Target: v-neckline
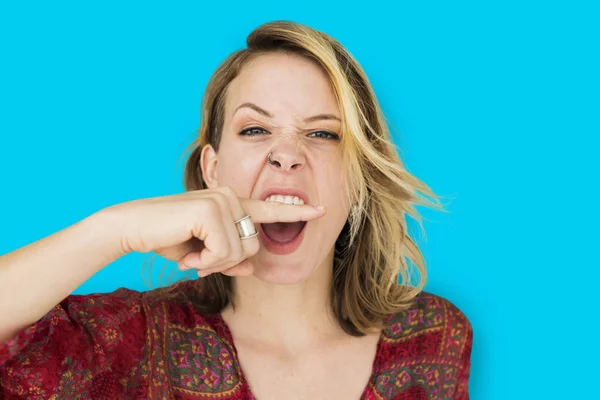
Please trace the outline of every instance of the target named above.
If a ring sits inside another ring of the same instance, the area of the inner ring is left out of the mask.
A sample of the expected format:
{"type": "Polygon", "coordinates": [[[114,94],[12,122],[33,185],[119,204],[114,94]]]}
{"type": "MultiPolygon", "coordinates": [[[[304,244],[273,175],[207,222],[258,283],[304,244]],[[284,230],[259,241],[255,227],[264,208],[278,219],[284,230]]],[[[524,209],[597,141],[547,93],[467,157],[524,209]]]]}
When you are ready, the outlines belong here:
{"type": "MultiPolygon", "coordinates": [[[[238,367],[242,387],[246,390],[248,395],[250,396],[248,400],[258,400],[252,392],[248,381],[243,370],[239,359],[237,347],[235,345],[232,333],[228,325],[220,313],[214,314],[214,315],[222,334],[228,342],[233,352],[234,360],[238,367]]],[[[360,400],[366,399],[368,394],[370,394],[372,388],[375,384],[375,379],[376,375],[379,371],[380,360],[382,356],[383,345],[385,328],[381,332],[377,343],[375,355],[372,362],[371,371],[367,384],[363,390],[361,395],[360,400]]]]}

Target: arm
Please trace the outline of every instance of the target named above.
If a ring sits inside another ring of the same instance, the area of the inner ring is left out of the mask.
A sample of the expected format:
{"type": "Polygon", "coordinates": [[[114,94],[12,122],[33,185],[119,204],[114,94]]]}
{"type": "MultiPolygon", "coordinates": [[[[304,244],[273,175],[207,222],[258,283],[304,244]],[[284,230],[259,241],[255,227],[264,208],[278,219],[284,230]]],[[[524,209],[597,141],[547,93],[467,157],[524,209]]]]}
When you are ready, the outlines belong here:
{"type": "Polygon", "coordinates": [[[47,237],[0,257],[0,343],[4,342],[29,325],[34,323],[96,272],[125,254],[121,244],[118,217],[107,208],[47,237]]]}

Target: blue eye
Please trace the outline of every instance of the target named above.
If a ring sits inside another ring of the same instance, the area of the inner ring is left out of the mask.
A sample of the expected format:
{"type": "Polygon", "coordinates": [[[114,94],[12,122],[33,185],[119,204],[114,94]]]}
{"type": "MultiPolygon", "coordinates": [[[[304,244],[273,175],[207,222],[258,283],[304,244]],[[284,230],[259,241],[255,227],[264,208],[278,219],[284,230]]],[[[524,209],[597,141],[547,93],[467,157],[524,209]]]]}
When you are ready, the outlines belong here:
{"type": "Polygon", "coordinates": [[[258,127],[250,127],[246,129],[245,129],[240,132],[239,131],[239,135],[246,136],[254,136],[268,133],[265,129],[258,127]]]}
{"type": "Polygon", "coordinates": [[[339,140],[339,136],[338,135],[331,132],[325,131],[315,131],[317,132],[313,132],[308,136],[319,138],[330,140],[339,140]]]}

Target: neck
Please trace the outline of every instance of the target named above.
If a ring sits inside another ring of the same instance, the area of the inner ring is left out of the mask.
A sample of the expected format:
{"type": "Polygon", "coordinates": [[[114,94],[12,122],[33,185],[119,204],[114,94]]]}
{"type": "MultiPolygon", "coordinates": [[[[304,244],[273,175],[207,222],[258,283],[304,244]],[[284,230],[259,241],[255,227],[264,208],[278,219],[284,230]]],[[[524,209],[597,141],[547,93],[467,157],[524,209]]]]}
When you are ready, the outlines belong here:
{"type": "Polygon", "coordinates": [[[289,348],[296,348],[309,345],[316,340],[320,340],[344,334],[331,308],[331,289],[333,265],[332,261],[320,266],[309,278],[301,283],[292,285],[274,285],[266,283],[252,276],[234,278],[233,285],[235,309],[230,305],[222,313],[224,319],[236,334],[236,340],[258,340],[289,348]]]}

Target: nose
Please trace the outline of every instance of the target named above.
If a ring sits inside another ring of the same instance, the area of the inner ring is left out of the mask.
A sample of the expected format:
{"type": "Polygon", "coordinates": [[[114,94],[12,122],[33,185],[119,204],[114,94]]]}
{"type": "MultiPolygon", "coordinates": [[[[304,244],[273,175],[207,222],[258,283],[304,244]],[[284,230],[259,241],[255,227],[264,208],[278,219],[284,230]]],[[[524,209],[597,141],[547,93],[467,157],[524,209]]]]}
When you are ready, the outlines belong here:
{"type": "Polygon", "coordinates": [[[273,149],[269,154],[267,158],[268,163],[274,168],[278,170],[282,170],[286,172],[293,170],[300,170],[305,163],[305,157],[299,148],[295,146],[281,146],[276,149],[273,149]]]}

